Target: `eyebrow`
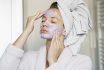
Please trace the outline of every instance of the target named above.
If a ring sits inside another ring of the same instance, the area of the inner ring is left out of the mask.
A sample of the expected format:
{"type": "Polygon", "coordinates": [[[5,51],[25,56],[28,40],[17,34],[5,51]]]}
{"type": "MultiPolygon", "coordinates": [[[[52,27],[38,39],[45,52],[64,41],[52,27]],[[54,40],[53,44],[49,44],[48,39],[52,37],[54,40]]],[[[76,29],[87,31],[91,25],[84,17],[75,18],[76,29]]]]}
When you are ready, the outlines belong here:
{"type": "Polygon", "coordinates": [[[42,16],[43,17],[41,18],[46,17],[44,13],[42,16]]]}
{"type": "Polygon", "coordinates": [[[58,18],[56,17],[51,17],[53,21],[54,19],[58,20],[58,18]]]}
{"type": "Polygon", "coordinates": [[[54,18],[58,18],[56,17],[50,17],[54,19],[54,18]]]}
{"type": "MultiPolygon", "coordinates": [[[[45,13],[44,15],[43,13],[42,18],[46,18],[45,13]]],[[[56,17],[50,17],[53,19],[59,19],[56,17]]]]}

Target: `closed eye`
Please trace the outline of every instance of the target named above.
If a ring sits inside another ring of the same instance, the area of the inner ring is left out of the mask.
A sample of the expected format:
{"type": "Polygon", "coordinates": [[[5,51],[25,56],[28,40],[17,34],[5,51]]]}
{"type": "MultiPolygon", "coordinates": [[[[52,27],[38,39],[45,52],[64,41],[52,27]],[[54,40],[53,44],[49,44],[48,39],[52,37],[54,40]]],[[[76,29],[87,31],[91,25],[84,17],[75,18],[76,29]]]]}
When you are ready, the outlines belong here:
{"type": "Polygon", "coordinates": [[[56,24],[56,22],[52,21],[50,22],[56,24]]]}
{"type": "Polygon", "coordinates": [[[53,19],[52,18],[51,23],[56,23],[57,21],[57,19],[53,19]]]}
{"type": "Polygon", "coordinates": [[[44,23],[42,22],[46,22],[42,20],[41,22],[44,23]]]}

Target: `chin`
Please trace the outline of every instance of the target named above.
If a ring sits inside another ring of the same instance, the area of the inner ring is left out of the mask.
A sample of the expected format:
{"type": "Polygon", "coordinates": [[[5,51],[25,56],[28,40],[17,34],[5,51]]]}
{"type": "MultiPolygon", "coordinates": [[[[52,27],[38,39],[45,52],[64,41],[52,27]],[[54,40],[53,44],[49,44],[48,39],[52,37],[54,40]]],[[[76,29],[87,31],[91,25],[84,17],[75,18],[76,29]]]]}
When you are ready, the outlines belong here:
{"type": "Polygon", "coordinates": [[[41,33],[40,35],[42,39],[52,39],[53,36],[49,34],[45,34],[41,33]]]}

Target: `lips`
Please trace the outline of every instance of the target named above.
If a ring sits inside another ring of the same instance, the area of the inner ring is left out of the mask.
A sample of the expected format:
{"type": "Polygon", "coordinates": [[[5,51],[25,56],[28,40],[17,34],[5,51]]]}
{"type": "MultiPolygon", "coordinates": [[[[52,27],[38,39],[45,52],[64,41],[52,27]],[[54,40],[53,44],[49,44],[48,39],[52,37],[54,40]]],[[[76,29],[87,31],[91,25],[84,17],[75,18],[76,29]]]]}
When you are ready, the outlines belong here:
{"type": "Polygon", "coordinates": [[[43,33],[47,33],[49,31],[45,30],[47,29],[41,28],[40,32],[43,33]]]}

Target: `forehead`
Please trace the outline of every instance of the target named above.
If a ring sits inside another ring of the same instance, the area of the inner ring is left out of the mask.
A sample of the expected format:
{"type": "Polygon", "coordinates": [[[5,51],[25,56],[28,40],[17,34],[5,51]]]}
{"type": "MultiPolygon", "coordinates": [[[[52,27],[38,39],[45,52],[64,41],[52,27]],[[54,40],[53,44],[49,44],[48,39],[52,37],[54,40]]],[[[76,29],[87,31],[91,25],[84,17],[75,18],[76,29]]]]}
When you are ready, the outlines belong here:
{"type": "Polygon", "coordinates": [[[45,11],[44,16],[49,17],[60,17],[61,16],[59,10],[57,9],[47,9],[49,10],[45,11]]]}

